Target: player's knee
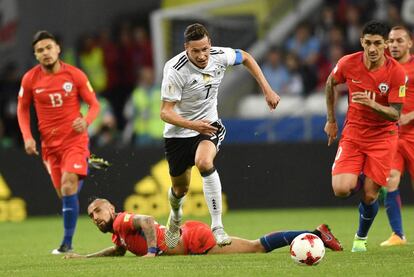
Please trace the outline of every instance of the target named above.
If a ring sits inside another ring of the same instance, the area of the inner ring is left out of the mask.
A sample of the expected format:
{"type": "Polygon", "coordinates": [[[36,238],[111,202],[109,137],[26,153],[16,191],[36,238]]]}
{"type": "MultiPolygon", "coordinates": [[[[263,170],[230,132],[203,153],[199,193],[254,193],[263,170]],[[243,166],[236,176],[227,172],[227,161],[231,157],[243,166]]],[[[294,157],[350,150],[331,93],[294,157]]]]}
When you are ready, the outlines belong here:
{"type": "Polygon", "coordinates": [[[195,162],[196,167],[197,167],[200,172],[205,172],[210,170],[214,167],[213,162],[208,159],[197,159],[195,162]]]}
{"type": "Polygon", "coordinates": [[[173,187],[173,190],[176,197],[180,198],[186,195],[188,191],[189,187],[190,186],[187,185],[183,186],[173,187]]]}
{"type": "Polygon", "coordinates": [[[397,189],[399,185],[400,179],[399,177],[391,174],[387,182],[387,190],[391,192],[396,190],[397,189]]]}
{"type": "Polygon", "coordinates": [[[337,197],[348,197],[350,194],[350,190],[349,186],[343,186],[345,185],[340,186],[336,185],[331,186],[333,187],[334,195],[337,197]]]}
{"type": "Polygon", "coordinates": [[[378,197],[378,193],[376,192],[365,192],[365,194],[363,198],[364,203],[372,203],[376,200],[377,200],[378,197]]]}
{"type": "Polygon", "coordinates": [[[76,175],[70,174],[72,175],[66,175],[62,180],[61,190],[61,194],[64,196],[71,195],[75,194],[77,192],[78,184],[78,179],[76,175]]]}

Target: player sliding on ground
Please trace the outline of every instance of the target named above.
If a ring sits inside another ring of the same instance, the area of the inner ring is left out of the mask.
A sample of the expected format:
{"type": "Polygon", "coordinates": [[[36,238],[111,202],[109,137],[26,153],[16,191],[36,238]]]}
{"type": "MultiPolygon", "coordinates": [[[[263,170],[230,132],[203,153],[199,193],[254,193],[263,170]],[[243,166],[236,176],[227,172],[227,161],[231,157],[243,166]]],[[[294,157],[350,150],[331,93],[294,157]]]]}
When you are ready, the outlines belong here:
{"type": "Polygon", "coordinates": [[[334,251],[342,251],[342,247],[340,243],[331,232],[327,225],[321,224],[313,231],[304,230],[300,231],[283,231],[270,233],[256,240],[250,240],[234,237],[232,237],[232,244],[225,247],[219,247],[216,242],[212,232],[208,225],[198,221],[187,221],[181,227],[181,234],[179,242],[175,248],[171,249],[166,246],[165,239],[165,234],[166,228],[156,222],[152,216],[133,214],[125,212],[116,213],[113,205],[107,199],[95,199],[88,207],[88,214],[100,231],[113,233],[112,240],[115,245],[92,254],[82,255],[71,253],[66,254],[64,258],[87,258],[109,256],[123,256],[127,250],[138,256],[150,257],[154,257],[158,255],[179,255],[202,254],[258,253],[265,253],[281,247],[289,245],[295,237],[303,233],[312,233],[321,238],[324,243],[325,247],[329,248],[334,251]]]}

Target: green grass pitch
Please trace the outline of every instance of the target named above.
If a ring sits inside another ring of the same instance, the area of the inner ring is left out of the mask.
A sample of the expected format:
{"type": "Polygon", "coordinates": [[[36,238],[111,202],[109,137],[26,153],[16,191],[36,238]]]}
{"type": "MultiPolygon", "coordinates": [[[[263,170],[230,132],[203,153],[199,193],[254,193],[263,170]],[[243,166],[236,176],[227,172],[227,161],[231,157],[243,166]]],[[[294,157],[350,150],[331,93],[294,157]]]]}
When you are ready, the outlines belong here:
{"type": "MultiPolygon", "coordinates": [[[[271,231],[293,229],[306,229],[313,230],[319,223],[328,223],[345,248],[344,252],[334,252],[327,250],[324,258],[320,264],[312,267],[296,265],[290,258],[288,246],[266,254],[158,257],[154,259],[144,259],[128,254],[124,257],[115,257],[75,260],[65,260],[60,257],[49,254],[52,249],[58,246],[62,230],[62,222],[60,217],[33,217],[21,223],[0,223],[0,276],[73,276],[189,276],[193,277],[206,276],[350,276],[414,276],[414,244],[400,247],[386,248],[380,247],[379,243],[388,238],[391,232],[382,206],[370,232],[368,242],[368,253],[351,253],[352,240],[357,227],[358,218],[357,207],[353,208],[290,209],[243,211],[230,211],[224,217],[226,229],[231,235],[254,239],[271,231]]],[[[101,234],[86,216],[79,219],[74,245],[76,252],[83,254],[93,252],[112,245],[109,234],[101,234]]],[[[414,207],[404,207],[403,212],[404,227],[409,242],[414,241],[414,207]]],[[[209,223],[209,217],[198,219],[209,223]]],[[[165,224],[165,217],[158,221],[165,224]]]]}

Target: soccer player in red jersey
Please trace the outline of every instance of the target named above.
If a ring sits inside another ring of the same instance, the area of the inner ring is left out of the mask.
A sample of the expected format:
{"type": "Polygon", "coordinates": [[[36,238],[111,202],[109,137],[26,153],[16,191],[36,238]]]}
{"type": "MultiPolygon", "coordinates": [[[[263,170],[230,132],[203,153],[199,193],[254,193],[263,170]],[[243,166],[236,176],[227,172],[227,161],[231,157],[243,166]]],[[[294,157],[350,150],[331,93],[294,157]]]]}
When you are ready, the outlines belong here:
{"type": "Polygon", "coordinates": [[[321,238],[325,246],[335,251],[342,251],[342,246],[329,229],[327,225],[323,224],[319,225],[314,231],[286,231],[270,233],[257,240],[248,240],[240,238],[232,237],[233,241],[231,245],[224,247],[219,247],[216,242],[213,233],[207,224],[197,221],[188,221],[183,224],[180,229],[180,238],[177,246],[173,248],[168,248],[165,241],[165,237],[166,227],[159,224],[150,216],[133,214],[124,212],[116,213],[113,205],[107,199],[95,199],[88,207],[88,214],[100,231],[113,233],[112,240],[115,245],[95,253],[86,255],[81,255],[73,253],[66,254],[65,258],[87,258],[109,256],[123,256],[127,250],[138,256],[150,257],[154,257],[158,255],[179,255],[202,254],[258,253],[269,252],[277,248],[289,245],[295,237],[303,233],[312,233],[321,238]]]}
{"type": "Polygon", "coordinates": [[[398,187],[400,182],[401,176],[405,169],[409,172],[413,185],[414,183],[414,127],[413,123],[414,115],[414,56],[410,54],[410,50],[413,44],[411,32],[406,26],[395,26],[390,31],[388,39],[388,45],[391,56],[401,64],[404,68],[408,79],[406,85],[406,100],[402,110],[402,113],[398,122],[399,128],[398,148],[393,160],[390,175],[388,181],[386,197],[384,201],[388,218],[393,232],[389,239],[381,243],[381,246],[390,246],[406,244],[406,239],[403,232],[401,212],[401,200],[398,187]]]}
{"type": "Polygon", "coordinates": [[[339,197],[348,197],[357,187],[358,176],[362,172],[365,176],[363,194],[359,207],[359,227],[353,243],[352,252],[366,251],[366,245],[368,232],[378,211],[378,192],[381,186],[386,186],[391,166],[391,162],[397,146],[398,134],[397,124],[405,97],[405,82],[406,76],[403,67],[391,57],[387,56],[384,52],[387,46],[386,41],[389,29],[381,22],[373,21],[366,24],[363,28],[360,40],[363,51],[348,55],[340,59],[330,75],[326,83],[327,119],[325,130],[328,136],[328,146],[337,138],[338,127],[336,122],[334,102],[334,87],[340,83],[347,83],[349,91],[349,105],[344,127],[332,169],[332,185],[335,195],[339,197]]]}
{"type": "Polygon", "coordinates": [[[24,141],[25,152],[30,155],[39,155],[30,127],[30,107],[33,102],[38,120],[38,127],[41,138],[42,159],[50,175],[58,196],[62,199],[62,210],[64,225],[64,237],[60,247],[52,251],[53,254],[65,253],[72,249],[72,239],[75,229],[79,211],[78,192],[80,188],[79,183],[87,174],[88,167],[87,160],[89,155],[87,127],[95,118],[99,112],[99,105],[94,92],[85,74],[77,68],[59,60],[60,48],[54,36],[46,31],[40,31],[35,34],[32,44],[35,56],[39,64],[28,71],[23,77],[18,97],[18,120],[24,141]],[[84,118],[80,112],[80,98],[90,106],[87,114],[84,118]]]}

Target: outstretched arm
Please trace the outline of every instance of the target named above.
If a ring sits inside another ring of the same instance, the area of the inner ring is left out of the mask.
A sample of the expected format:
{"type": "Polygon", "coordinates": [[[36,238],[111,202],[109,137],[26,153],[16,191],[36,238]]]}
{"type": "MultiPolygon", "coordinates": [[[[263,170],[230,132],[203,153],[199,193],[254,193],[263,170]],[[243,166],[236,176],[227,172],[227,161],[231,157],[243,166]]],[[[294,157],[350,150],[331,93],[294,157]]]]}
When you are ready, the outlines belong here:
{"type": "Polygon", "coordinates": [[[64,256],[64,259],[83,258],[105,257],[114,256],[124,256],[126,252],[126,249],[120,246],[113,246],[102,250],[95,253],[94,253],[83,255],[78,254],[74,253],[69,253],[64,256]]]}
{"type": "Polygon", "coordinates": [[[280,98],[278,94],[271,88],[268,82],[264,76],[262,71],[256,61],[250,54],[246,52],[241,50],[242,56],[242,61],[243,65],[247,68],[251,75],[254,77],[261,88],[263,93],[265,97],[265,99],[270,109],[273,110],[276,108],[280,100],[280,98]]]}

